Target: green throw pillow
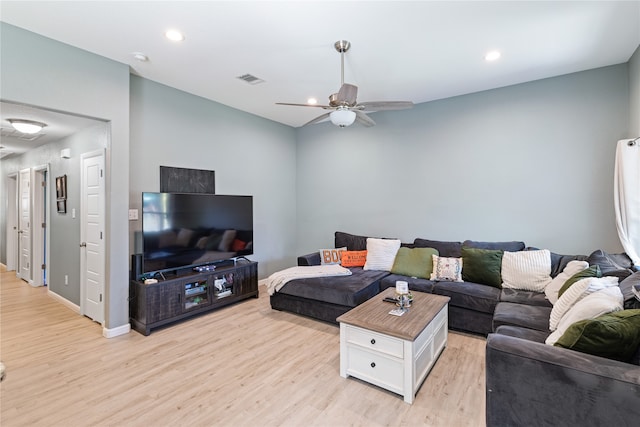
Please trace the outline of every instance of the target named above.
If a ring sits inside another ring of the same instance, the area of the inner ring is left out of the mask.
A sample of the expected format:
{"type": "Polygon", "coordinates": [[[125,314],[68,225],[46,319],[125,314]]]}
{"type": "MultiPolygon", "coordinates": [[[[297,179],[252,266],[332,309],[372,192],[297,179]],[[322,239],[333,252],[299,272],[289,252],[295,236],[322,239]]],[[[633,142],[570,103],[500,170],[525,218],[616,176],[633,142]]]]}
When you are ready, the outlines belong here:
{"type": "Polygon", "coordinates": [[[603,315],[596,318],[579,321],[570,326],[554,345],[590,354],[626,362],[631,360],[640,345],[640,309],[632,309],[619,311],[603,315]]]}
{"type": "Polygon", "coordinates": [[[589,278],[593,277],[598,278],[603,277],[599,265],[593,265],[586,269],[575,274],[567,280],[564,284],[560,289],[558,293],[558,298],[560,298],[565,291],[572,285],[580,280],[585,278],[589,278]]]}
{"type": "Polygon", "coordinates": [[[413,277],[429,279],[433,268],[432,255],[438,255],[439,253],[436,249],[430,248],[412,248],[401,247],[398,251],[391,270],[391,273],[413,277]]]}
{"type": "Polygon", "coordinates": [[[462,275],[464,281],[487,285],[498,288],[502,287],[501,269],[503,254],[503,250],[493,250],[462,247],[461,253],[463,262],[462,275]]]}

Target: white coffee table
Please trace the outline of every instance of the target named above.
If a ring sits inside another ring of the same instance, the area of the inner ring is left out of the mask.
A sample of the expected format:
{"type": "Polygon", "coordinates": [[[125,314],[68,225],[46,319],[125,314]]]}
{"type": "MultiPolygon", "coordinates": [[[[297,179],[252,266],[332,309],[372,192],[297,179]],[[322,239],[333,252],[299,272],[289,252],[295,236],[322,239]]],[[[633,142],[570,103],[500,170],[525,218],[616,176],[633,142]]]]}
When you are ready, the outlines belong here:
{"type": "Polygon", "coordinates": [[[417,391],[425,379],[447,343],[448,323],[447,309],[449,297],[418,292],[413,292],[413,302],[407,313],[398,317],[387,313],[395,307],[392,303],[384,302],[382,298],[395,295],[395,288],[389,288],[378,295],[337,318],[340,323],[340,375],[345,378],[352,376],[404,396],[404,401],[411,404],[417,391]]]}

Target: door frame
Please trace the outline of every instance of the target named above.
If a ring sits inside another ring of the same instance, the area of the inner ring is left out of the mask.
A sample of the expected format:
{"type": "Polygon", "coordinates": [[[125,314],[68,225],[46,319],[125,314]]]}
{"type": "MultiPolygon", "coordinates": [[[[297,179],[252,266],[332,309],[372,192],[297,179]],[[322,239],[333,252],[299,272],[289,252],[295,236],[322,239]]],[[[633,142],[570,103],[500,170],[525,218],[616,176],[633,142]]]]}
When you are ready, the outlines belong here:
{"type": "Polygon", "coordinates": [[[50,173],[49,164],[32,167],[32,245],[31,249],[32,253],[32,280],[31,285],[36,287],[46,285],[45,277],[49,277],[46,266],[43,270],[42,265],[47,264],[50,254],[49,248],[50,240],[50,229],[49,225],[51,197],[49,191],[49,184],[50,173]],[[42,224],[46,224],[42,232],[42,224]],[[44,182],[44,186],[40,184],[44,182]]]}
{"type": "Polygon", "coordinates": [[[18,213],[18,248],[17,277],[31,285],[33,282],[33,209],[32,169],[29,167],[18,171],[17,203],[18,213]],[[22,200],[23,194],[23,175],[28,177],[28,217],[26,229],[28,230],[28,257],[26,270],[28,271],[28,276],[24,278],[22,273],[23,267],[23,232],[22,224],[23,218],[22,200]]]}
{"type": "Polygon", "coordinates": [[[16,271],[16,276],[18,273],[18,252],[19,248],[18,235],[18,203],[17,199],[18,195],[18,172],[7,174],[6,179],[7,202],[6,225],[6,267],[7,271],[16,271]]]}

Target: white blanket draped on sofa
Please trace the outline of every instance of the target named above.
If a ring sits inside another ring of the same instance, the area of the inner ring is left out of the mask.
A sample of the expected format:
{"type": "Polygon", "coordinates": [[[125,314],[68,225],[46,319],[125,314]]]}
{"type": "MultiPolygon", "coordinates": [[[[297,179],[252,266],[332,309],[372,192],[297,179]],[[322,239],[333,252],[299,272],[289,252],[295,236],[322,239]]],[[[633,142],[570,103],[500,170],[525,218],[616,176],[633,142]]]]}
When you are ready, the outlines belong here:
{"type": "Polygon", "coordinates": [[[276,272],[269,276],[266,283],[269,295],[272,295],[283,287],[289,281],[302,278],[324,277],[333,276],[344,276],[352,274],[350,270],[337,264],[332,265],[304,266],[293,267],[276,272]]]}
{"type": "Polygon", "coordinates": [[[635,266],[640,266],[640,138],[621,140],[617,143],[614,178],[614,197],[616,224],[619,237],[624,250],[632,260],[635,266]]]}

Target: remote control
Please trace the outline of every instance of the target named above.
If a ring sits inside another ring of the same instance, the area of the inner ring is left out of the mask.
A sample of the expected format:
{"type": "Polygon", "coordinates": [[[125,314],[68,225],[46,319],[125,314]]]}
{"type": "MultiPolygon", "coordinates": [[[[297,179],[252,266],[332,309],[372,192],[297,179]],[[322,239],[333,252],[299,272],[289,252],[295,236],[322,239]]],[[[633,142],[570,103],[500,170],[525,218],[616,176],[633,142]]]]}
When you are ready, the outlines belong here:
{"type": "Polygon", "coordinates": [[[397,303],[398,301],[394,298],[390,297],[386,297],[382,300],[386,302],[397,303]]]}

